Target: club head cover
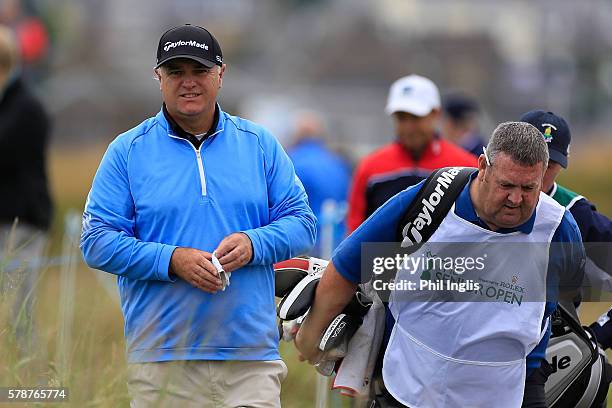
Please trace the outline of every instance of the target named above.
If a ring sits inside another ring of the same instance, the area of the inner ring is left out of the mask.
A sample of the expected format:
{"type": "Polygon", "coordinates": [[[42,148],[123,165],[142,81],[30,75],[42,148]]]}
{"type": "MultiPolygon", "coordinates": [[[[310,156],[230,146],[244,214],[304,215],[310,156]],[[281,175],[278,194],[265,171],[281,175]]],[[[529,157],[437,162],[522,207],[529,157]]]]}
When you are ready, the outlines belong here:
{"type": "Polygon", "coordinates": [[[357,317],[362,318],[366,315],[372,304],[372,301],[359,287],[357,291],[350,301],[341,312],[348,315],[357,317]]]}
{"type": "Polygon", "coordinates": [[[284,320],[279,320],[279,336],[281,340],[288,342],[292,342],[295,338],[303,320],[304,315],[298,318],[298,319],[286,321],[284,320]]]}
{"type": "Polygon", "coordinates": [[[325,353],[325,359],[330,360],[336,360],[345,356],[348,349],[348,343],[361,324],[362,323],[362,319],[358,317],[349,315],[342,313],[334,318],[323,334],[319,344],[319,350],[325,353]]]}
{"type": "Polygon", "coordinates": [[[305,314],[309,309],[312,304],[317,286],[320,279],[320,275],[311,275],[309,274],[300,281],[281,301],[278,305],[277,312],[278,317],[282,320],[293,320],[305,314]]]}
{"type": "Polygon", "coordinates": [[[291,258],[291,259],[274,264],[275,276],[275,296],[281,298],[287,295],[302,279],[308,275],[309,267],[309,260],[304,258],[291,258]]]}
{"type": "MultiPolygon", "coordinates": [[[[308,310],[313,302],[317,284],[329,262],[319,258],[309,257],[305,259],[308,263],[308,274],[301,279],[283,298],[278,306],[277,313],[278,317],[282,320],[292,320],[304,315],[308,310]]],[[[301,271],[305,267],[304,258],[291,258],[293,262],[285,265],[292,265],[294,270],[297,266],[301,271]]],[[[291,285],[283,283],[283,289],[279,285],[279,290],[274,290],[277,292],[285,291],[291,285]]],[[[293,275],[299,275],[294,272],[293,275]]],[[[295,276],[291,279],[295,280],[295,276]]],[[[287,283],[290,280],[286,279],[287,283]]]]}
{"type": "Polygon", "coordinates": [[[330,261],[319,258],[313,257],[309,257],[308,259],[309,263],[309,267],[308,274],[322,275],[323,272],[329,263],[329,262],[330,261]]]}
{"type": "Polygon", "coordinates": [[[285,323],[281,320],[279,320],[277,324],[277,328],[280,340],[284,340],[284,328],[283,323],[285,323]]]}

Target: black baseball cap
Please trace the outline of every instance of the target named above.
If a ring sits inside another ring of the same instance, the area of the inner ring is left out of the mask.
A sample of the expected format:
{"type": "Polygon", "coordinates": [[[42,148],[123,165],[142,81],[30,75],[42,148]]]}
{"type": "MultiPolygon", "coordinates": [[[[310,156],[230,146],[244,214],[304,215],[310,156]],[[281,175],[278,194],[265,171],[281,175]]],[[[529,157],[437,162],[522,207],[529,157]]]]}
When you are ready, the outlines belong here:
{"type": "Polygon", "coordinates": [[[196,61],[210,68],[216,65],[222,66],[223,62],[222,52],[218,42],[210,32],[204,28],[199,26],[189,24],[185,24],[170,29],[162,34],[158,44],[156,64],[155,68],[159,67],[170,60],[178,58],[188,58],[196,61]]]}
{"type": "Polygon", "coordinates": [[[529,123],[541,131],[548,145],[550,159],[560,164],[563,168],[567,168],[568,162],[567,158],[569,153],[569,148],[571,140],[571,133],[567,122],[561,117],[551,112],[547,112],[543,110],[532,110],[522,115],[520,121],[529,123]]]}

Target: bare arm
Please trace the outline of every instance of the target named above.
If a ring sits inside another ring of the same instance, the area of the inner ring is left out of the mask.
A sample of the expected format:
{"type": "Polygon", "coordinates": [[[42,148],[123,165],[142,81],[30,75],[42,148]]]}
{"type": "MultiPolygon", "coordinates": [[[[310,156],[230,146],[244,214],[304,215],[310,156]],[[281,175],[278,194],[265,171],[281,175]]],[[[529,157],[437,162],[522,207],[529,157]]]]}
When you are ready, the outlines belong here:
{"type": "Polygon", "coordinates": [[[313,364],[317,362],[320,357],[320,353],[317,347],[323,333],[330,323],[344,308],[347,305],[357,289],[357,285],[344,278],[336,269],[332,261],[330,262],[324,272],[316,291],[314,302],[296,337],[295,342],[296,347],[300,353],[300,360],[308,360],[313,364]]]}

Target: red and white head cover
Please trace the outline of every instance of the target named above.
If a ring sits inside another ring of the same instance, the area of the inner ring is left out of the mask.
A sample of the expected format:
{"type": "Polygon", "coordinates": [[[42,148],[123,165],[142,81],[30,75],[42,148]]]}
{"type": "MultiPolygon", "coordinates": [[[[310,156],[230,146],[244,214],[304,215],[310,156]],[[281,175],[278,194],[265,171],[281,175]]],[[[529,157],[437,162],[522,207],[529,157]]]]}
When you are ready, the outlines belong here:
{"type": "Polygon", "coordinates": [[[284,298],[302,279],[309,275],[316,275],[320,277],[323,271],[326,267],[329,261],[313,257],[296,257],[274,264],[275,276],[275,293],[276,297],[284,298]]]}

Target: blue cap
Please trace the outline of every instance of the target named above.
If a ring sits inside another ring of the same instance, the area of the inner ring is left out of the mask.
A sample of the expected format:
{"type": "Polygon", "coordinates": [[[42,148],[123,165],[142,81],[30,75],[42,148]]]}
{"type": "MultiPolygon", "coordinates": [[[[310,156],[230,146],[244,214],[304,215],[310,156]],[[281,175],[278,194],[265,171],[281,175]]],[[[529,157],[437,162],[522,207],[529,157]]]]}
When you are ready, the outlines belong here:
{"type": "Polygon", "coordinates": [[[551,112],[547,112],[543,110],[532,110],[522,115],[520,121],[529,123],[540,130],[544,138],[548,145],[550,160],[559,163],[563,168],[567,168],[568,162],[567,158],[569,154],[569,148],[571,140],[571,133],[567,122],[561,117],[551,112]]]}

